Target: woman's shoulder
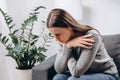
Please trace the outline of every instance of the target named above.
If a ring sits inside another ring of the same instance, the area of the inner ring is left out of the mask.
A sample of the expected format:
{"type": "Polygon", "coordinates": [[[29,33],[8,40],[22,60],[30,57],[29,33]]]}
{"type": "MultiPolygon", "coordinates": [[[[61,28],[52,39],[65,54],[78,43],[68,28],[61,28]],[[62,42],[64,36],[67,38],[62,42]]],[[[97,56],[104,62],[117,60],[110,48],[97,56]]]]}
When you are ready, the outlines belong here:
{"type": "Polygon", "coordinates": [[[103,40],[103,38],[99,31],[94,29],[90,30],[86,33],[88,34],[92,34],[92,37],[95,39],[99,40],[103,40]]]}
{"type": "Polygon", "coordinates": [[[98,31],[94,29],[90,30],[88,30],[87,34],[95,34],[100,35],[99,31],[98,31]]]}

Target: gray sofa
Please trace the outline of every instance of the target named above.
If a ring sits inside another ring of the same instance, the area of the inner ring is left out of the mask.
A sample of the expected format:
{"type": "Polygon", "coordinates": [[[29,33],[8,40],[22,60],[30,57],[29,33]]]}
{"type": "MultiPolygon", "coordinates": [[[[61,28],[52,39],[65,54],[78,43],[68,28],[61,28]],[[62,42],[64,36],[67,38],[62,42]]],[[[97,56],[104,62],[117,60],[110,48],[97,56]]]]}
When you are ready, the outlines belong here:
{"type": "MultiPolygon", "coordinates": [[[[55,55],[50,58],[44,61],[38,65],[34,67],[33,66],[32,73],[32,80],[52,80],[53,77],[56,73],[53,66],[54,64],[54,60],[55,62],[56,55],[55,55]]],[[[109,54],[113,59],[115,63],[117,66],[119,73],[120,76],[120,34],[115,34],[113,35],[105,35],[103,36],[104,40],[105,46],[109,54]]]]}

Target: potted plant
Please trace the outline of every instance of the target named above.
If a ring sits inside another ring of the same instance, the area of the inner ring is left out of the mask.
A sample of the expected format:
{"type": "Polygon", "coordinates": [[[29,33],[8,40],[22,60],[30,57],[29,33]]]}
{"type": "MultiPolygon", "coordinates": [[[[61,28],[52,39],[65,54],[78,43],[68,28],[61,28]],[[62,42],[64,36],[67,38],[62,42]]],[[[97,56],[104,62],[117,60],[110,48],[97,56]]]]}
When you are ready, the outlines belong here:
{"type": "MultiPolygon", "coordinates": [[[[49,33],[45,33],[45,26],[43,26],[41,27],[42,31],[41,29],[41,33],[40,35],[36,35],[32,33],[34,25],[34,24],[38,19],[39,10],[42,8],[44,9],[46,8],[42,6],[38,6],[40,7],[35,8],[30,14],[28,18],[27,17],[18,29],[15,28],[16,24],[13,24],[13,19],[6,13],[1,9],[0,10],[0,11],[3,16],[9,30],[9,34],[7,35],[10,37],[4,36],[1,32],[0,35],[0,40],[1,42],[5,47],[8,52],[7,56],[9,56],[13,58],[17,64],[16,68],[20,70],[30,70],[30,76],[32,72],[31,71],[32,67],[37,63],[42,61],[46,59],[45,58],[44,52],[48,51],[47,50],[46,46],[50,46],[46,44],[49,43],[51,38],[49,35],[49,33]],[[40,41],[42,42],[38,45],[35,44],[39,41],[40,41]]],[[[29,79],[24,79],[18,78],[18,80],[31,80],[29,79]]],[[[24,76],[26,77],[26,72],[24,76]]],[[[45,23],[44,21],[41,22],[45,23]]],[[[19,77],[21,77],[20,74],[19,77]]]]}

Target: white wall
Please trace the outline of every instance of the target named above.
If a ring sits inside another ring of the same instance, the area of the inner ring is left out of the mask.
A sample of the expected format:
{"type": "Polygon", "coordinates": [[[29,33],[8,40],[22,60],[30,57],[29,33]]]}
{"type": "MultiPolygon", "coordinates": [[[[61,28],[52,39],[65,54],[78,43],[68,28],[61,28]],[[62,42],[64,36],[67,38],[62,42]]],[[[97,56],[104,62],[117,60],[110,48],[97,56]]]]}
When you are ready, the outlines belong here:
{"type": "MultiPolygon", "coordinates": [[[[5,49],[1,43],[0,44],[0,80],[9,80],[8,72],[6,59],[5,58],[6,53],[5,49]]],[[[4,23],[2,16],[1,18],[1,13],[0,16],[0,32],[3,32],[4,36],[6,33],[2,31],[6,29],[5,26],[3,29],[4,24],[3,21],[4,23]]],[[[0,8],[3,8],[6,12],[6,6],[5,2],[7,1],[3,0],[0,0],[0,8]]]]}
{"type": "Polygon", "coordinates": [[[92,26],[96,28],[103,34],[115,34],[120,33],[119,29],[120,31],[120,0],[83,0],[83,20],[81,21],[80,22],[91,25],[92,26]]]}
{"type": "MultiPolygon", "coordinates": [[[[115,34],[120,33],[120,15],[120,0],[83,0],[83,19],[80,21],[78,22],[85,24],[87,24],[96,28],[102,33],[100,34],[115,34]]],[[[32,9],[36,6],[41,5],[45,6],[47,9],[42,11],[44,12],[40,14],[43,16],[39,16],[42,18],[40,19],[46,20],[48,13],[54,6],[54,0],[10,0],[0,0],[0,5],[6,9],[8,13],[12,16],[16,24],[17,23],[19,26],[20,24],[31,10],[32,9]],[[4,1],[5,1],[6,5],[2,5],[4,1]]],[[[8,74],[9,80],[16,80],[15,79],[14,69],[15,63],[13,63],[11,59],[5,59],[5,60],[0,62],[0,69],[2,68],[1,63],[5,62],[6,60],[6,64],[4,64],[4,66],[8,65],[7,68],[7,69],[9,68],[8,72],[4,73],[4,75],[8,74]]],[[[54,41],[46,54],[49,57],[57,53],[56,45],[57,45],[54,41]]],[[[6,30],[6,26],[3,21],[0,21],[0,30],[1,32],[1,28],[4,33],[6,30]]],[[[2,45],[0,44],[0,54],[2,54],[1,50],[2,51],[4,51],[3,47],[1,47],[2,45]]],[[[0,78],[0,80],[8,80],[7,78],[0,78]]],[[[0,56],[0,60],[4,59],[3,56],[0,56]]],[[[1,74],[3,72],[0,72],[0,76],[1,74]]],[[[2,19],[0,16],[0,20],[2,19]]],[[[37,29],[39,27],[38,25],[37,29]]],[[[73,4],[72,6],[74,6],[73,4]]],[[[35,30],[37,30],[36,28],[35,30]]],[[[2,71],[1,69],[0,71],[2,71]]]]}

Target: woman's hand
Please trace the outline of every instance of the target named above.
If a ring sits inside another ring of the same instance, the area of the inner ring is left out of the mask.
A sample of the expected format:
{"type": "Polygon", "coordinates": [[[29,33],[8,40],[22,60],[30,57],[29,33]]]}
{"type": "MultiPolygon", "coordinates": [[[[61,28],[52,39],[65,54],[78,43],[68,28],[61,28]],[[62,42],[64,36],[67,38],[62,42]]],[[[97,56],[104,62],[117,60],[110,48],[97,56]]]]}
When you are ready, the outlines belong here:
{"type": "Polygon", "coordinates": [[[92,46],[94,45],[94,40],[90,38],[92,38],[92,34],[87,34],[89,35],[80,36],[71,40],[66,43],[66,47],[69,48],[76,47],[80,47],[88,49],[92,46]]]}

